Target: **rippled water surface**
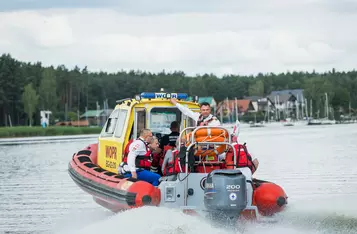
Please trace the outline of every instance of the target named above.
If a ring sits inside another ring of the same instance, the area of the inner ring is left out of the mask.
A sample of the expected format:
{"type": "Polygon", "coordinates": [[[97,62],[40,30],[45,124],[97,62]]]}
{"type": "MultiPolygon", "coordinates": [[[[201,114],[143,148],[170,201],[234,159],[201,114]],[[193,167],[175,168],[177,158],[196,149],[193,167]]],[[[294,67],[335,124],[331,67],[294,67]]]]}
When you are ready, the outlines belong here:
{"type": "Polygon", "coordinates": [[[357,233],[357,129],[357,125],[316,126],[297,126],[291,127],[271,126],[264,128],[241,128],[240,140],[247,142],[248,150],[261,161],[255,177],[279,183],[289,195],[288,209],[277,216],[277,223],[246,225],[237,231],[222,227],[214,227],[205,221],[198,218],[184,215],[180,212],[152,207],[138,209],[115,215],[94,203],[91,197],[78,188],[70,178],[67,172],[68,163],[73,153],[90,143],[95,142],[97,138],[57,143],[0,146],[0,233],[89,233],[108,232],[154,233],[240,233],[357,233]]]}

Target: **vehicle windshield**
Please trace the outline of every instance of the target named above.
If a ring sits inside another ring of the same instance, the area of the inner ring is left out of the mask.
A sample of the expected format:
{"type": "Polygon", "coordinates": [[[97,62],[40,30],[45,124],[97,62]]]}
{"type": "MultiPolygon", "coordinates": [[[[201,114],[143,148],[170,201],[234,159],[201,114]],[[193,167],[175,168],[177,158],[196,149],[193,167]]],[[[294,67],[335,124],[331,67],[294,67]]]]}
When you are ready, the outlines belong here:
{"type": "MultiPolygon", "coordinates": [[[[161,136],[166,135],[171,133],[170,126],[173,121],[177,121],[181,127],[180,126],[180,131],[181,131],[183,127],[182,122],[183,121],[182,117],[182,113],[175,107],[155,107],[150,110],[150,115],[149,127],[156,136],[160,138],[161,136]]],[[[196,125],[195,121],[190,118],[187,118],[186,127],[191,127],[196,125]]],[[[199,109],[198,109],[194,111],[199,111],[199,109]]]]}
{"type": "Polygon", "coordinates": [[[171,122],[176,121],[180,122],[181,116],[181,115],[180,111],[176,108],[158,107],[156,107],[151,110],[150,115],[150,121],[149,125],[151,130],[158,133],[165,134],[169,134],[171,133],[170,126],[171,122]]]}

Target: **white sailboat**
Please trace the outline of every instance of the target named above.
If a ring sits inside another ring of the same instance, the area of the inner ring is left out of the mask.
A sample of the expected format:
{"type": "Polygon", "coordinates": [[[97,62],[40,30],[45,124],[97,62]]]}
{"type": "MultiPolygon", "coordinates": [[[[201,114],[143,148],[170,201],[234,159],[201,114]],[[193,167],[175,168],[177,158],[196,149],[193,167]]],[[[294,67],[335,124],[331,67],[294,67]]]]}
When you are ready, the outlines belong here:
{"type": "Polygon", "coordinates": [[[262,122],[257,122],[256,119],[256,113],[255,116],[255,121],[254,122],[250,121],[249,123],[251,128],[252,127],[265,127],[264,123],[262,122]]]}
{"type": "MultiPolygon", "coordinates": [[[[286,114],[287,117],[285,119],[283,123],[283,126],[286,127],[294,126],[294,124],[292,118],[290,116],[290,112],[289,108],[285,108],[287,109],[286,114]]],[[[295,103],[296,107],[296,112],[298,107],[297,103],[298,103],[296,99],[295,103]]],[[[296,115],[297,117],[298,115],[298,111],[296,115]]]]}
{"type": "Polygon", "coordinates": [[[291,118],[289,117],[288,119],[287,117],[283,123],[284,128],[285,127],[294,126],[294,124],[291,118]]]}
{"type": "Polygon", "coordinates": [[[330,114],[328,100],[328,95],[329,94],[325,93],[325,103],[326,117],[322,119],[321,120],[321,124],[324,125],[328,125],[335,124],[335,121],[334,120],[330,120],[329,117],[329,112],[330,114]]]}
{"type": "Polygon", "coordinates": [[[313,116],[312,100],[313,99],[310,99],[310,114],[307,125],[321,125],[322,123],[320,119],[314,119],[313,116]]]}

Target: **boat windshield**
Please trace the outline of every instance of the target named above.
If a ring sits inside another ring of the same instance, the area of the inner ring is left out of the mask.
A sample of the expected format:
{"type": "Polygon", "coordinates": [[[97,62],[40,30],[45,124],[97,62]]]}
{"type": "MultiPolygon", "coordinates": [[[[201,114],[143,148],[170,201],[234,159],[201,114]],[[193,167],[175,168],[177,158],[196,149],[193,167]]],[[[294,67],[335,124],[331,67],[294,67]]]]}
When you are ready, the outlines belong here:
{"type": "Polygon", "coordinates": [[[170,127],[171,122],[176,121],[180,123],[181,119],[181,113],[177,108],[173,107],[156,107],[151,109],[150,113],[149,122],[149,128],[154,132],[163,134],[163,135],[172,133],[171,132],[170,127]]]}

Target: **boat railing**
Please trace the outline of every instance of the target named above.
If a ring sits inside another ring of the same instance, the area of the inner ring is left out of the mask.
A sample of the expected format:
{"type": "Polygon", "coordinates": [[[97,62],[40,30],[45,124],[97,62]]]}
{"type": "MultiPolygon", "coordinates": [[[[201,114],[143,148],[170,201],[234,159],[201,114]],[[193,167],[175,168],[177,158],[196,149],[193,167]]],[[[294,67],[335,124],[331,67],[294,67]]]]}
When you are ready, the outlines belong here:
{"type": "MultiPolygon", "coordinates": [[[[187,142],[185,142],[186,148],[186,162],[185,169],[187,175],[188,169],[188,159],[190,150],[194,147],[198,147],[200,145],[209,145],[214,147],[218,145],[225,145],[232,148],[233,153],[234,155],[233,160],[234,158],[234,168],[236,168],[237,162],[236,151],[235,153],[234,147],[232,144],[231,136],[227,128],[220,126],[200,126],[196,127],[188,127],[184,129],[180,132],[178,145],[181,146],[182,142],[183,136],[186,132],[186,136],[188,134],[187,131],[191,131],[191,137],[190,135],[189,145],[187,145],[186,146],[187,142]],[[202,129],[220,129],[224,130],[223,133],[229,136],[224,140],[226,141],[215,141],[211,139],[208,141],[197,141],[195,135],[195,133],[202,129]]],[[[214,163],[213,161],[209,161],[208,163],[214,163]]]]}
{"type": "Polygon", "coordinates": [[[179,140],[178,145],[181,145],[182,144],[182,140],[183,134],[187,135],[189,134],[188,132],[190,129],[192,133],[196,127],[187,127],[185,128],[180,132],[179,136],[179,140]]]}

